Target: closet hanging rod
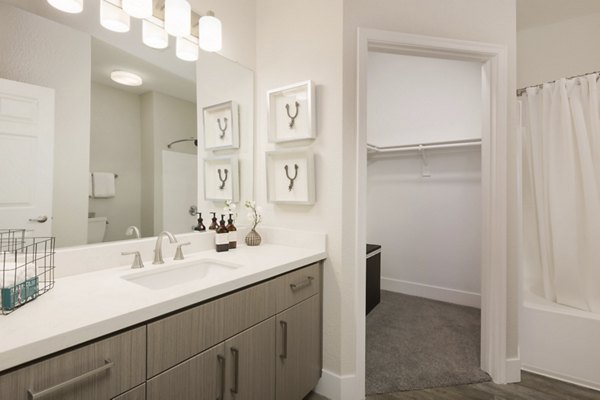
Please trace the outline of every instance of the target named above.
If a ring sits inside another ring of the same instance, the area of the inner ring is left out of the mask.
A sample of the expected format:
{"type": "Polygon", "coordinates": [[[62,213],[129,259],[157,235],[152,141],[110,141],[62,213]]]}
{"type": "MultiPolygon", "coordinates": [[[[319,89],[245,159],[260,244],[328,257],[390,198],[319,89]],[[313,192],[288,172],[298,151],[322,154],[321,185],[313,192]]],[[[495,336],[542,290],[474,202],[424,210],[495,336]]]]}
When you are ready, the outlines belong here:
{"type": "Polygon", "coordinates": [[[460,147],[481,146],[481,139],[472,139],[470,140],[463,140],[440,142],[427,143],[411,145],[387,146],[378,146],[368,143],[367,144],[367,149],[377,153],[379,153],[409,151],[418,151],[422,149],[439,149],[460,147]]]}

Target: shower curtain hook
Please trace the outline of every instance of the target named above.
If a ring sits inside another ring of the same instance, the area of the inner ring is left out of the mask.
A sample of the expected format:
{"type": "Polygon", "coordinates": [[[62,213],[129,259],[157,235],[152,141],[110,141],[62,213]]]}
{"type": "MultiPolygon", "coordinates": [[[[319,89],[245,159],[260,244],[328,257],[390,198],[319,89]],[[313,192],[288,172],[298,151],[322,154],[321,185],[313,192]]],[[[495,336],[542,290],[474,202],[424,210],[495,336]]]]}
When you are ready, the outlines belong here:
{"type": "Polygon", "coordinates": [[[418,147],[419,152],[421,156],[422,162],[422,176],[425,177],[430,177],[431,175],[429,171],[428,170],[428,162],[424,147],[421,143],[418,147]]]}

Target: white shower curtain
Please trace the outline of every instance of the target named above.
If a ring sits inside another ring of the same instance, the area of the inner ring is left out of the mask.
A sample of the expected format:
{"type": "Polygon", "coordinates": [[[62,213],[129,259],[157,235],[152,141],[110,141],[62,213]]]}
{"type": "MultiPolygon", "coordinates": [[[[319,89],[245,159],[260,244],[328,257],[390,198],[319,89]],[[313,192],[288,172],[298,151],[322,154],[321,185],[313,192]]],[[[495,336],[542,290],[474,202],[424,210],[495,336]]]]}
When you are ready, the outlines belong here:
{"type": "Polygon", "coordinates": [[[552,84],[546,84],[541,88],[529,88],[522,97],[523,111],[524,227],[526,268],[533,272],[546,298],[558,303],[584,310],[600,313],[600,131],[599,86],[596,73],[583,77],[568,80],[562,79],[552,84]]]}

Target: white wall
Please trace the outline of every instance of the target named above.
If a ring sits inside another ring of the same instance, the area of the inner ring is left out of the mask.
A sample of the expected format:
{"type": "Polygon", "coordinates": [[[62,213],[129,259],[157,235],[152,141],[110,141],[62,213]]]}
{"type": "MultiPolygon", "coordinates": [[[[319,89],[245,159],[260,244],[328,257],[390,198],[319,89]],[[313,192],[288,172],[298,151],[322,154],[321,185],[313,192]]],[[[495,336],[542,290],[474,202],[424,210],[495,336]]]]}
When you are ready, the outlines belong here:
{"type": "Polygon", "coordinates": [[[122,240],[127,239],[125,232],[129,225],[140,226],[141,220],[141,105],[140,96],[108,86],[92,82],[91,87],[91,127],[90,150],[90,172],[98,171],[113,172],[119,175],[116,181],[116,194],[114,198],[89,199],[89,211],[95,212],[97,217],[104,216],[108,218],[108,223],[105,241],[122,240]]]}
{"type": "Polygon", "coordinates": [[[517,78],[519,88],[565,77],[594,72],[600,70],[600,55],[596,38],[600,37],[600,13],[592,13],[588,15],[564,20],[549,24],[533,26],[517,31],[517,78]]]}
{"type": "Polygon", "coordinates": [[[91,44],[89,35],[77,31],[5,4],[0,3],[0,76],[4,78],[54,88],[56,93],[53,211],[53,235],[57,237],[56,246],[64,246],[83,244],[87,242],[87,224],[90,112],[90,78],[91,44]]]}

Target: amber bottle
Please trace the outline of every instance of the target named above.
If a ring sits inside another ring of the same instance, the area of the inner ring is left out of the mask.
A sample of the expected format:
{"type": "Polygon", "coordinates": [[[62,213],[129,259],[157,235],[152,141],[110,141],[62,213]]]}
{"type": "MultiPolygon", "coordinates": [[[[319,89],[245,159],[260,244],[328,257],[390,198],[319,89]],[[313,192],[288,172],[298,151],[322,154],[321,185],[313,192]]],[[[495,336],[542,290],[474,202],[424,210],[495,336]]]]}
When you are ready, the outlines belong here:
{"type": "Polygon", "coordinates": [[[222,215],[220,223],[216,230],[215,242],[216,244],[216,252],[224,252],[229,250],[229,232],[226,227],[225,222],[224,215],[222,215]]]}
{"type": "Polygon", "coordinates": [[[233,223],[232,214],[229,214],[228,224],[226,227],[228,231],[229,241],[229,248],[234,250],[237,246],[237,229],[233,223]]]}
{"type": "Polygon", "coordinates": [[[218,226],[216,214],[215,212],[211,212],[212,216],[213,214],[211,225],[209,226],[209,230],[217,230],[218,226]]]}

